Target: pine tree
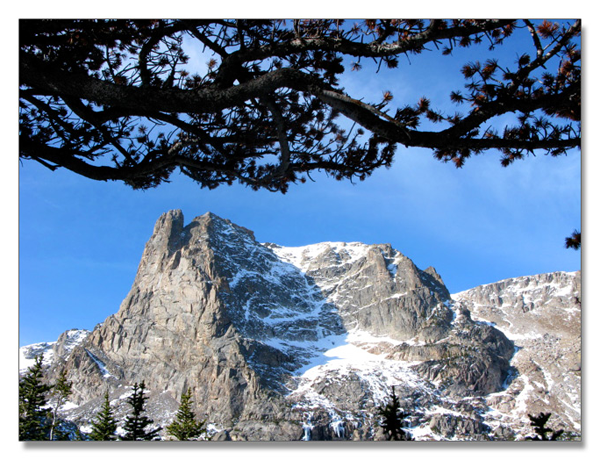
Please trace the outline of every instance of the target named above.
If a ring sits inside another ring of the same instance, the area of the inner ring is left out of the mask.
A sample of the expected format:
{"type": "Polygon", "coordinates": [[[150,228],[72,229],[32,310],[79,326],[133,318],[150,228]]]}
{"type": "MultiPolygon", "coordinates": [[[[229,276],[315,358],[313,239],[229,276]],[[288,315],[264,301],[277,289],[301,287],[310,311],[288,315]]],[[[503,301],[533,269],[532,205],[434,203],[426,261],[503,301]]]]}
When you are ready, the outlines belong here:
{"type": "Polygon", "coordinates": [[[380,423],[386,434],[387,440],[409,440],[409,438],[402,428],[404,424],[404,419],[407,415],[401,410],[399,400],[393,387],[392,389],[391,401],[384,406],[381,406],[378,410],[379,415],[384,419],[380,423]]]}
{"type": "Polygon", "coordinates": [[[43,355],[39,355],[35,360],[34,365],[29,368],[25,376],[20,379],[19,384],[19,439],[23,441],[36,440],[46,440],[49,421],[50,409],[46,407],[47,405],[46,393],[51,390],[51,386],[42,382],[43,375],[42,370],[43,355]]]}
{"type": "Polygon", "coordinates": [[[534,427],[534,430],[537,436],[527,437],[526,440],[543,441],[555,441],[563,434],[564,430],[555,431],[549,428],[546,428],[545,426],[549,419],[552,413],[540,413],[537,417],[530,414],[528,414],[530,421],[531,426],[534,427]],[[550,437],[547,436],[551,433],[550,437]]]}
{"type": "Polygon", "coordinates": [[[59,409],[60,409],[72,393],[72,383],[66,377],[66,372],[64,369],[60,374],[58,379],[53,387],[51,391],[51,396],[55,397],[54,406],[52,410],[52,420],[49,437],[50,440],[61,439],[65,439],[64,433],[56,433],[58,430],[57,422],[59,409]]]}
{"type": "Polygon", "coordinates": [[[116,433],[117,425],[112,409],[110,406],[109,395],[108,390],[105,394],[104,402],[100,411],[92,423],[92,431],[90,435],[90,438],[95,441],[113,441],[117,439],[116,433]]]}
{"type": "Polygon", "coordinates": [[[195,415],[192,410],[192,396],[191,391],[189,388],[188,391],[182,394],[180,406],[175,419],[167,428],[167,433],[175,437],[179,440],[188,440],[199,437],[201,434],[206,433],[204,426],[204,421],[200,422],[195,419],[195,415]]]}
{"type": "Polygon", "coordinates": [[[146,432],[146,427],[154,422],[142,413],[145,412],[144,405],[148,397],[144,396],[145,386],[144,380],[141,384],[135,383],[133,387],[133,394],[127,399],[127,403],[131,405],[133,412],[126,419],[123,427],[125,431],[124,435],[120,436],[121,440],[128,441],[150,440],[154,439],[161,428],[159,428],[146,432]]]}

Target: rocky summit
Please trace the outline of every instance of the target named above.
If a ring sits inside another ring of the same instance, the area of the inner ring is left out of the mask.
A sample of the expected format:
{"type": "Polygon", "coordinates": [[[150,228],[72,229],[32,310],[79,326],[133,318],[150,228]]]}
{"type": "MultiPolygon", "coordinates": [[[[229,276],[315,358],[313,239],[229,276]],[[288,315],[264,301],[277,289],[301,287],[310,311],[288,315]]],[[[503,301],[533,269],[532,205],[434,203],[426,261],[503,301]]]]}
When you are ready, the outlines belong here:
{"type": "Polygon", "coordinates": [[[198,418],[206,420],[214,440],[298,441],[303,440],[384,440],[376,409],[395,391],[407,416],[407,430],[415,440],[520,440],[532,433],[527,415],[550,411],[552,428],[564,430],[570,439],[579,439],[581,430],[580,401],[580,273],[555,273],[508,280],[451,295],[433,267],[423,270],[388,244],[324,243],[292,248],[257,242],[252,231],[207,212],[186,225],[181,211],[169,211],[159,218],[144,251],[133,285],[118,311],[90,332],[68,331],[55,343],[22,347],[23,362],[42,352],[51,378],[65,369],[74,391],[62,414],[85,432],[108,391],[117,416],[127,413],[126,400],[134,383],[144,381],[148,390],[147,412],[157,426],[166,426],[174,417],[182,394],[190,388],[198,418]]]}

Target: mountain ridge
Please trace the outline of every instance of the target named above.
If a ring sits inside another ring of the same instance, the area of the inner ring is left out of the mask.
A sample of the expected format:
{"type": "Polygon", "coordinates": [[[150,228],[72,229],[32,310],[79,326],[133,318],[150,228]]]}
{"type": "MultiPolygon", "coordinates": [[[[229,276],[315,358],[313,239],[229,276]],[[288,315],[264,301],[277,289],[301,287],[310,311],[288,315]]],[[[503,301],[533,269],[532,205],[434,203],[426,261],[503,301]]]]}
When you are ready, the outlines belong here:
{"type": "MultiPolygon", "coordinates": [[[[197,415],[209,418],[221,438],[238,440],[381,439],[383,435],[374,418],[376,406],[382,402],[394,384],[412,413],[410,430],[416,439],[490,439],[519,438],[526,431],[503,415],[490,421],[489,413],[501,406],[491,395],[506,392],[516,367],[511,365],[516,350],[513,342],[500,330],[486,322],[482,309],[470,308],[469,298],[451,296],[435,269],[419,270],[412,261],[389,245],[329,242],[292,248],[257,242],[252,231],[207,212],[184,225],[183,214],[178,209],[161,215],[145,248],[131,290],[118,310],[49,368],[52,374],[64,368],[78,386],[68,417],[82,421],[92,413],[94,404],[107,388],[117,403],[128,385],[143,378],[151,392],[157,420],[163,423],[173,416],[179,396],[189,388],[193,389],[197,415]]],[[[577,409],[563,423],[570,431],[577,431],[577,409]]],[[[507,408],[511,402],[507,395],[498,397],[507,408]]]]}

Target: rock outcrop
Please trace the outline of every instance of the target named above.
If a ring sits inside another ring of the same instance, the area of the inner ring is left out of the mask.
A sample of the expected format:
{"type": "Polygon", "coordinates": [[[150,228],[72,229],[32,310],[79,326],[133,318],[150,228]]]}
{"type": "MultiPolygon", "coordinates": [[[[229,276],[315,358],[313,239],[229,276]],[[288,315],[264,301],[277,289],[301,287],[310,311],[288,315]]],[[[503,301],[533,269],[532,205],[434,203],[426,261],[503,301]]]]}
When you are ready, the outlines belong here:
{"type": "MultiPolygon", "coordinates": [[[[185,224],[181,211],[170,211],[159,218],[144,251],[131,291],[114,314],[72,346],[65,346],[66,335],[53,346],[50,374],[66,369],[75,389],[66,417],[86,427],[107,390],[118,413],[125,413],[124,399],[134,382],[144,381],[149,391],[149,413],[163,427],[173,418],[181,394],[191,388],[199,418],[208,420],[217,440],[383,439],[375,414],[394,386],[410,416],[408,429],[415,439],[479,439],[518,438],[531,431],[510,416],[524,400],[515,386],[552,367],[563,370],[564,359],[552,356],[567,346],[577,351],[577,334],[565,335],[563,329],[577,329],[579,318],[573,299],[578,288],[572,275],[560,281],[564,289],[526,298],[507,300],[514,283],[499,284],[488,292],[471,290],[452,298],[434,268],[423,270],[391,246],[354,243],[323,243],[297,248],[258,243],[251,231],[208,213],[185,224]],[[546,330],[551,324],[540,319],[529,333],[542,334],[535,353],[548,346],[543,364],[532,357],[515,363],[515,343],[520,357],[532,342],[522,343],[510,335],[525,334],[526,316],[519,325],[513,321],[515,314],[528,315],[541,310],[557,315],[567,312],[571,326],[546,330]],[[542,370],[531,375],[528,366],[536,365],[542,370]],[[543,334],[556,334],[546,341],[543,334]]],[[[569,394],[573,408],[563,426],[574,432],[579,429],[579,389],[569,394]]],[[[579,382],[575,380],[560,383],[557,375],[552,386],[546,379],[548,392],[579,382]]],[[[524,411],[560,407],[537,405],[527,400],[524,411]]],[[[577,359],[564,364],[577,376],[577,359]]],[[[567,390],[552,396],[564,400],[567,390]]]]}
{"type": "Polygon", "coordinates": [[[454,295],[457,304],[470,310],[474,318],[491,324],[513,341],[517,350],[511,362],[513,369],[510,383],[504,391],[489,395],[485,400],[494,413],[503,415],[491,424],[517,427],[522,426],[528,419],[527,414],[553,413],[551,420],[555,428],[577,433],[581,431],[581,272],[571,273],[558,272],[534,276],[522,277],[482,286],[454,295]]]}

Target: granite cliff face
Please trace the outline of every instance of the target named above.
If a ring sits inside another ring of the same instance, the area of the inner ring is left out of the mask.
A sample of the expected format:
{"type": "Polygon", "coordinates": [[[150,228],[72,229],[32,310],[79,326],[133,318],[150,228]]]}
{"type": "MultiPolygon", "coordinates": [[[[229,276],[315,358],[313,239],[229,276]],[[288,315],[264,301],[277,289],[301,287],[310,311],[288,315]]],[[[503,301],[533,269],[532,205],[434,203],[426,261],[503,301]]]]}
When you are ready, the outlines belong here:
{"type": "Polygon", "coordinates": [[[145,381],[150,397],[148,409],[155,421],[163,426],[173,418],[181,394],[191,388],[199,417],[207,419],[218,440],[382,439],[375,412],[394,386],[410,416],[410,431],[415,439],[518,439],[529,432],[528,423],[513,417],[516,407],[527,412],[573,406],[561,423],[570,431],[579,431],[579,389],[568,393],[567,387],[580,384],[577,379],[550,385],[545,371],[555,365],[558,373],[564,361],[548,357],[553,353],[568,353],[576,377],[579,315],[574,292],[579,290],[575,276],[554,274],[562,288],[545,292],[539,301],[537,290],[520,305],[518,298],[507,300],[514,283],[464,292],[452,298],[435,269],[420,270],[409,259],[390,246],[355,243],[322,243],[294,249],[256,242],[252,232],[208,212],[185,225],[181,211],[170,211],[159,218],[143,254],[134,283],[118,312],[66,347],[67,333],[54,346],[49,365],[51,375],[65,368],[75,390],[66,417],[82,424],[88,423],[108,389],[118,414],[126,410],[124,399],[134,382],[145,381]],[[525,328],[531,314],[518,324],[513,319],[530,311],[547,312],[568,322],[571,335],[553,335],[549,342],[542,334],[553,334],[541,318],[533,331],[525,328]],[[511,334],[536,333],[536,355],[544,346],[547,358],[532,375],[524,351],[530,344],[512,338],[511,334]],[[546,406],[533,404],[524,395],[533,376],[543,375],[552,400],[546,406]],[[575,354],[562,351],[567,342],[575,354]]]}

